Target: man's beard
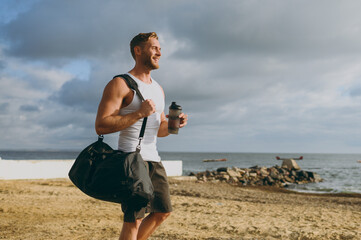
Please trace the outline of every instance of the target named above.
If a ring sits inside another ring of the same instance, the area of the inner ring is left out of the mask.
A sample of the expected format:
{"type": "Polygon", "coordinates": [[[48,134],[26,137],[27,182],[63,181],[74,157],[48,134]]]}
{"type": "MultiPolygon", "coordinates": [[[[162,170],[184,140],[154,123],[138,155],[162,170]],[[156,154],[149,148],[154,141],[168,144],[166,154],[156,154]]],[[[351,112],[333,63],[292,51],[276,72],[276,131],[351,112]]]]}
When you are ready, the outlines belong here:
{"type": "Polygon", "coordinates": [[[145,55],[143,60],[143,64],[151,70],[154,70],[159,68],[159,65],[154,63],[152,60],[152,57],[148,55],[145,55]]]}

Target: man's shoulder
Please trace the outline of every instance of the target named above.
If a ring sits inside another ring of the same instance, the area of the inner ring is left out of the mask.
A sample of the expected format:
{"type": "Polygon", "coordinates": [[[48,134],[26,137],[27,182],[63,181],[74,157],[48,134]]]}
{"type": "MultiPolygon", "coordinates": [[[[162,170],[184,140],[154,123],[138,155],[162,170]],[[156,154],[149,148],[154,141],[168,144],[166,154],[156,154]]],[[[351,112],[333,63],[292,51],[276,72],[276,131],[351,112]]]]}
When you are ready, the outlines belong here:
{"type": "Polygon", "coordinates": [[[111,79],[109,83],[114,84],[112,85],[117,85],[121,87],[125,87],[129,88],[127,83],[123,75],[116,75],[118,76],[114,76],[112,80],[111,79]]]}
{"type": "Polygon", "coordinates": [[[137,82],[135,81],[133,77],[132,77],[127,74],[120,74],[122,75],[117,75],[112,78],[119,84],[126,85],[129,89],[134,87],[135,84],[137,87],[137,82]]]}
{"type": "Polygon", "coordinates": [[[114,78],[109,81],[106,87],[107,90],[112,92],[117,95],[123,96],[128,94],[131,90],[126,82],[123,78],[119,76],[115,76],[114,78]]]}
{"type": "Polygon", "coordinates": [[[121,81],[125,82],[125,78],[124,75],[126,74],[119,74],[121,75],[117,75],[113,77],[111,81],[115,80],[116,81],[121,81]]]}

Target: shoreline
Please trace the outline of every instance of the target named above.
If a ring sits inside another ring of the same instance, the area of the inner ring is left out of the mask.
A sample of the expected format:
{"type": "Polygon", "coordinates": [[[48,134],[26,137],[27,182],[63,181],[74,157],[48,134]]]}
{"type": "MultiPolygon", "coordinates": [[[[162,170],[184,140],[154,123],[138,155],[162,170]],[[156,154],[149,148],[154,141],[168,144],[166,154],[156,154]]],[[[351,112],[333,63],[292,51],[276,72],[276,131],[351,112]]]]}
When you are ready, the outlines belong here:
{"type": "MultiPolygon", "coordinates": [[[[162,239],[176,240],[203,239],[237,240],[246,239],[361,239],[361,194],[325,194],[303,193],[271,187],[236,186],[226,183],[197,183],[189,178],[169,177],[172,204],[174,211],[166,221],[149,240],[162,239]]],[[[67,179],[30,179],[28,180],[0,180],[0,238],[11,239],[32,239],[36,240],[49,239],[117,239],[122,225],[122,216],[120,205],[101,201],[88,197],[78,189],[67,179]]]]}
{"type": "MultiPolygon", "coordinates": [[[[312,171],[320,175],[325,181],[321,183],[303,185],[291,185],[290,188],[298,192],[319,193],[323,194],[330,193],[332,194],[337,193],[361,193],[361,189],[359,183],[359,173],[361,165],[355,165],[355,161],[348,157],[345,161],[347,160],[347,165],[350,170],[345,170],[341,172],[335,170],[338,175],[332,178],[330,174],[337,168],[332,167],[331,170],[324,171],[314,167],[313,163],[319,160],[311,161],[306,164],[307,160],[303,160],[302,164],[306,166],[300,166],[307,171],[312,171]],[[352,176],[350,180],[345,180],[344,176],[348,174],[352,176]],[[310,168],[303,168],[307,166],[310,168]],[[297,189],[293,189],[294,186],[297,189]]],[[[190,168],[191,165],[189,159],[198,157],[198,158],[202,159],[206,156],[214,158],[222,156],[223,155],[218,155],[206,154],[193,156],[192,154],[188,153],[188,155],[183,155],[179,154],[174,156],[165,155],[164,159],[183,159],[183,170],[179,171],[178,175],[186,176],[193,172],[197,173],[208,170],[213,171],[220,167],[227,167],[240,166],[238,162],[242,162],[242,168],[249,168],[249,166],[253,166],[256,162],[247,162],[248,157],[245,157],[241,155],[233,156],[226,156],[230,163],[233,161],[232,165],[214,164],[204,165],[200,162],[192,161],[194,168],[190,168]],[[242,159],[238,161],[234,160],[236,157],[242,159]],[[199,167],[204,167],[204,169],[200,169],[199,167]]],[[[49,176],[48,178],[56,177],[57,178],[67,177],[67,172],[69,167],[64,167],[64,174],[59,175],[60,166],[56,168],[56,172],[50,174],[49,169],[54,168],[50,166],[46,166],[44,171],[40,171],[39,174],[33,174],[33,170],[29,171],[29,167],[26,167],[25,170],[20,173],[17,167],[13,170],[7,171],[5,173],[8,177],[2,176],[1,172],[3,171],[0,165],[0,179],[5,179],[16,178],[12,175],[17,174],[19,178],[28,178],[37,179],[38,177],[45,178],[45,175],[49,176]],[[29,176],[30,173],[35,176],[29,176]]],[[[64,161],[64,165],[72,160],[63,156],[61,159],[55,159],[56,155],[52,154],[52,155],[40,160],[38,156],[31,160],[29,159],[25,161],[33,162],[36,158],[36,162],[41,162],[44,160],[52,159],[57,161],[48,161],[56,165],[59,160],[64,161]]],[[[262,160],[257,161],[257,165],[262,166],[272,166],[271,164],[262,160]]],[[[329,161],[335,165],[333,154],[328,154],[329,159],[325,160],[325,163],[329,161]]],[[[22,159],[10,160],[9,156],[2,162],[24,160],[23,154],[16,157],[22,156],[22,159]]],[[[261,154],[260,159],[265,159],[271,157],[266,154],[261,154]]],[[[312,159],[313,155],[311,154],[308,158],[312,159]]],[[[321,162],[319,165],[322,166],[321,162]]]]}
{"type": "MultiPolygon", "coordinates": [[[[284,187],[283,188],[271,186],[263,186],[237,185],[229,184],[232,186],[248,189],[261,190],[263,191],[277,193],[277,192],[282,193],[290,193],[303,195],[308,196],[315,196],[336,197],[344,197],[357,198],[361,198],[361,193],[345,192],[331,192],[333,193],[325,192],[308,192],[298,191],[284,187]]],[[[198,181],[192,176],[186,176],[182,175],[184,176],[168,177],[169,182],[178,182],[176,181],[183,182],[181,181],[188,182],[194,182],[198,181]]]]}
{"type": "Polygon", "coordinates": [[[343,192],[336,192],[332,193],[324,192],[326,193],[320,192],[308,192],[298,191],[290,189],[284,188],[280,188],[269,186],[241,186],[241,187],[253,189],[258,189],[263,191],[267,191],[276,193],[278,192],[282,193],[297,194],[307,196],[315,196],[334,197],[338,197],[357,198],[361,198],[361,193],[343,192]]]}

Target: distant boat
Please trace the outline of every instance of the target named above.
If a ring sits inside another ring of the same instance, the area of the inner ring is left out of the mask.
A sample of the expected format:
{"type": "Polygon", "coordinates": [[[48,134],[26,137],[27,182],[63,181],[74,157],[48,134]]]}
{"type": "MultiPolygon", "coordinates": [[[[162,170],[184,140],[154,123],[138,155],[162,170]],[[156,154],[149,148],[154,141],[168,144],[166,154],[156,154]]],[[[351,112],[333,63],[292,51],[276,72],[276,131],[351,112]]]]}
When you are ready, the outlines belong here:
{"type": "Polygon", "coordinates": [[[276,156],[276,159],[279,160],[286,160],[290,159],[297,160],[303,160],[303,156],[301,156],[298,158],[281,158],[278,156],[276,156]]]}
{"type": "Polygon", "coordinates": [[[221,158],[223,159],[206,159],[202,161],[204,162],[218,162],[227,161],[227,159],[225,158],[221,158]]]}
{"type": "Polygon", "coordinates": [[[359,163],[361,163],[361,160],[356,161],[359,163]]]}

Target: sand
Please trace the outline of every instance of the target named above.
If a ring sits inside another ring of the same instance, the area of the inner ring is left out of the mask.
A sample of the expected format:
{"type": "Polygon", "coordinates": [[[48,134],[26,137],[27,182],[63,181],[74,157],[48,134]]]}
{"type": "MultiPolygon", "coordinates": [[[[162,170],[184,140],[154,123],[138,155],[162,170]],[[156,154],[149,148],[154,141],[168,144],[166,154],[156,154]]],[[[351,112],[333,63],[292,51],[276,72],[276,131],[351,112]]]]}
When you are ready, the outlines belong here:
{"type": "MultiPolygon", "coordinates": [[[[210,240],[223,239],[361,239],[361,196],[356,194],[352,195],[324,195],[295,193],[269,188],[256,188],[232,186],[224,183],[199,183],[170,179],[171,197],[174,207],[174,211],[164,224],[158,229],[150,239],[206,239],[210,240]]],[[[67,179],[55,179],[53,180],[0,180],[0,239],[117,239],[122,225],[122,216],[120,205],[96,200],[85,195],[81,192],[67,179]]]]}

